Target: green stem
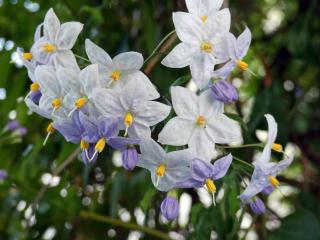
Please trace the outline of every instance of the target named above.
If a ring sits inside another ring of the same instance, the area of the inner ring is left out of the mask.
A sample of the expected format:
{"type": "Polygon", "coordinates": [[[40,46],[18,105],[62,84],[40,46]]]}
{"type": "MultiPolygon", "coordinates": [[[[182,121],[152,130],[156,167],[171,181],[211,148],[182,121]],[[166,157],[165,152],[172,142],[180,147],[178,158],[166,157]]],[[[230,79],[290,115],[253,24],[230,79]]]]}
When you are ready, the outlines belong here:
{"type": "Polygon", "coordinates": [[[175,33],[175,30],[172,31],[166,35],[156,47],[150,55],[144,62],[144,65],[152,58],[163,44],[171,35],[175,33]]]}
{"type": "Polygon", "coordinates": [[[78,58],[87,62],[90,62],[90,60],[79,55],[75,54],[73,55],[78,58]]]}
{"type": "Polygon", "coordinates": [[[247,166],[251,168],[255,168],[254,167],[253,165],[249,163],[234,156],[233,155],[233,159],[234,159],[239,162],[242,163],[242,164],[247,166]]]}
{"type": "Polygon", "coordinates": [[[221,146],[217,145],[218,148],[226,149],[230,149],[243,148],[254,147],[258,147],[263,148],[263,144],[261,143],[256,143],[252,144],[248,144],[237,146],[221,146]]]}
{"type": "Polygon", "coordinates": [[[141,231],[158,238],[169,240],[170,238],[166,233],[153,229],[143,226],[137,225],[139,224],[129,223],[123,222],[117,219],[93,213],[86,211],[81,211],[80,214],[81,217],[94,220],[115,226],[121,227],[133,230],[141,231]]]}

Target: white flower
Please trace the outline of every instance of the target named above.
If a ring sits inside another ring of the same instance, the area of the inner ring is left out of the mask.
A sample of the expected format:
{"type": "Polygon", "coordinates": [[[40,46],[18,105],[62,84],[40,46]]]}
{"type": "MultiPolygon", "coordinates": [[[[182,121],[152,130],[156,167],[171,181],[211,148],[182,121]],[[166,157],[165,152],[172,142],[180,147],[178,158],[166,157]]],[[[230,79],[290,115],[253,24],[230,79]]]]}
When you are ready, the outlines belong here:
{"type": "Polygon", "coordinates": [[[202,89],[207,86],[210,80],[211,73],[214,69],[214,65],[226,62],[229,58],[228,54],[227,43],[225,35],[230,30],[230,13],[228,9],[223,9],[212,16],[204,23],[199,18],[192,14],[181,12],[173,13],[173,20],[178,37],[182,42],[180,43],[163,59],[162,64],[168,67],[175,68],[180,68],[190,66],[191,74],[193,79],[199,88],[202,89]]]}
{"type": "Polygon", "coordinates": [[[92,64],[81,70],[79,69],[60,67],[57,68],[57,78],[62,88],[69,98],[68,102],[73,104],[67,107],[73,109],[69,113],[69,117],[76,109],[81,109],[86,112],[91,111],[89,112],[93,113],[95,108],[92,101],[91,101],[93,89],[100,87],[99,74],[98,69],[98,65],[92,64]]]}
{"type": "Polygon", "coordinates": [[[252,37],[251,32],[246,26],[246,28],[241,35],[236,39],[234,35],[232,33],[228,33],[227,35],[229,54],[231,60],[227,63],[221,68],[213,72],[212,75],[213,78],[220,78],[224,79],[228,77],[232,70],[236,67],[240,68],[242,71],[246,71],[249,69],[249,65],[245,62],[242,60],[247,53],[250,46],[252,37]]]}
{"type": "Polygon", "coordinates": [[[34,45],[31,52],[33,56],[36,61],[42,64],[48,64],[58,66],[58,65],[65,66],[69,66],[71,62],[73,64],[75,60],[74,56],[71,50],[74,45],[77,38],[83,27],[83,24],[76,22],[68,22],[61,24],[59,20],[51,8],[46,14],[43,25],[43,30],[44,36],[41,37],[34,45]]]}
{"type": "Polygon", "coordinates": [[[154,185],[158,190],[163,191],[168,191],[174,187],[176,183],[182,181],[188,177],[191,173],[190,167],[191,159],[192,154],[190,153],[190,149],[166,153],[161,146],[157,144],[154,140],[150,139],[151,140],[143,140],[140,144],[141,155],[139,157],[138,166],[144,168],[148,169],[151,173],[151,178],[154,185]]]}
{"type": "Polygon", "coordinates": [[[140,70],[143,64],[143,57],[140,53],[136,52],[129,52],[121,53],[113,58],[113,59],[101,48],[88,39],[87,38],[85,44],[86,48],[86,52],[90,61],[95,64],[98,64],[99,68],[99,73],[102,87],[121,89],[128,82],[144,75],[140,70]]]}
{"type": "Polygon", "coordinates": [[[188,8],[189,13],[196,15],[198,17],[204,22],[214,14],[216,14],[221,7],[223,3],[223,0],[186,0],[187,10],[188,8]]]}
{"type": "Polygon", "coordinates": [[[159,97],[159,94],[151,83],[146,77],[142,77],[129,82],[125,85],[121,92],[111,89],[95,88],[93,92],[92,98],[97,108],[101,114],[107,117],[118,117],[120,120],[120,128],[126,130],[130,137],[141,139],[150,138],[151,134],[149,126],[153,126],[167,117],[170,111],[171,107],[161,103],[153,101],[150,101],[159,97]]]}
{"type": "Polygon", "coordinates": [[[241,132],[238,124],[223,114],[224,109],[224,104],[216,100],[211,96],[210,91],[205,91],[199,96],[187,89],[182,87],[172,87],[171,90],[172,104],[177,116],[171,119],[162,130],[159,135],[158,141],[163,144],[178,146],[186,145],[186,144],[196,152],[196,156],[209,162],[215,154],[215,143],[225,144],[241,140],[241,132]]]}

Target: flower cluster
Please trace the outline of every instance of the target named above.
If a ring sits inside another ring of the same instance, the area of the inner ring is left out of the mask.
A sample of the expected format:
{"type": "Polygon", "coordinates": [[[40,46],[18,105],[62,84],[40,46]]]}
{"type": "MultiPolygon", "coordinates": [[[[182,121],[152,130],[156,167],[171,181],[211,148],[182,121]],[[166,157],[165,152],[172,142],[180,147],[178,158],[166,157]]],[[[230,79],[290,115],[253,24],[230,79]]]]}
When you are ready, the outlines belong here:
{"type": "MultiPolygon", "coordinates": [[[[201,91],[197,94],[182,86],[170,87],[172,107],[156,101],[160,96],[157,90],[149,79],[141,70],[144,60],[142,54],[135,52],[121,53],[113,58],[88,38],[85,42],[85,48],[90,64],[81,70],[71,49],[84,25],[77,22],[61,23],[51,8],[47,13],[43,23],[38,26],[35,35],[35,41],[29,52],[18,51],[32,81],[29,94],[25,98],[26,105],[34,112],[50,120],[44,144],[55,130],[61,133],[67,141],[79,145],[82,150],[82,158],[85,164],[93,164],[107,145],[122,152],[123,168],[130,170],[137,166],[150,170],[152,183],[160,191],[169,192],[161,205],[161,211],[167,219],[172,220],[177,217],[179,208],[174,189],[181,188],[194,188],[205,187],[213,197],[217,190],[215,182],[225,176],[233,160],[232,154],[226,154],[215,161],[219,153],[215,148],[215,144],[228,144],[242,141],[240,125],[224,114],[224,104],[236,100],[238,96],[236,89],[226,80],[233,69],[237,67],[244,71],[248,70],[248,64],[242,60],[248,50],[251,40],[251,33],[247,27],[237,40],[230,31],[230,13],[228,9],[219,10],[223,1],[202,0],[204,1],[186,0],[189,12],[174,12],[173,19],[176,33],[181,41],[162,61],[165,66],[176,68],[190,66],[192,78],[201,91]],[[151,127],[167,118],[173,107],[176,116],[168,121],[158,136],[158,143],[151,138],[151,127]],[[175,146],[180,150],[168,152],[159,144],[175,146]]],[[[277,164],[269,162],[275,138],[275,123],[271,115],[267,115],[268,123],[273,123],[267,144],[260,159],[254,163],[255,167],[251,182],[239,198],[244,203],[249,203],[255,212],[261,212],[263,202],[256,203],[256,194],[270,187],[276,187],[280,184],[275,177],[277,173],[290,164],[291,160],[285,160],[277,164]]]]}

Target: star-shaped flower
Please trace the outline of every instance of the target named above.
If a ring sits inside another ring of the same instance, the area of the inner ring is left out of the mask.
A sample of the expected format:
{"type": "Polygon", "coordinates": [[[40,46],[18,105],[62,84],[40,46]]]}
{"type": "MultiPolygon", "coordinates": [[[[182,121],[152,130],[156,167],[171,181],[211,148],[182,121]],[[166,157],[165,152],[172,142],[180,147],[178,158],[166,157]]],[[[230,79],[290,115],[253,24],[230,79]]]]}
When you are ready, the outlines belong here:
{"type": "Polygon", "coordinates": [[[279,182],[276,178],[277,174],[282,171],[289,166],[293,162],[293,158],[285,155],[285,159],[278,163],[270,162],[271,156],[271,150],[282,151],[281,145],[274,143],[277,135],[277,124],[274,119],[272,115],[266,114],[265,116],[267,120],[269,129],[268,140],[259,159],[253,163],[255,167],[252,177],[250,182],[243,193],[238,197],[245,203],[250,202],[253,197],[264,190],[270,188],[271,185],[274,188],[279,186],[279,182]]]}
{"type": "Polygon", "coordinates": [[[180,146],[188,144],[189,147],[195,150],[198,157],[209,162],[215,154],[215,143],[225,144],[240,141],[241,139],[241,134],[239,125],[233,120],[232,120],[223,114],[224,108],[223,110],[224,104],[214,99],[210,92],[211,91],[205,91],[199,96],[187,89],[182,87],[172,87],[171,90],[172,104],[177,116],[171,119],[162,130],[159,135],[158,141],[161,143],[176,146],[180,146]]]}
{"type": "Polygon", "coordinates": [[[115,56],[112,60],[108,53],[88,39],[87,38],[85,44],[86,48],[86,52],[90,61],[95,64],[98,64],[99,70],[100,79],[102,87],[120,89],[128,82],[137,78],[147,77],[140,71],[143,64],[143,57],[140,53],[136,52],[127,52],[121,53],[115,56]]]}
{"type": "Polygon", "coordinates": [[[191,74],[193,79],[199,88],[202,89],[206,87],[210,80],[211,73],[214,69],[214,65],[226,62],[229,59],[227,46],[226,35],[230,28],[230,13],[228,9],[224,9],[211,16],[204,24],[199,17],[188,13],[178,12],[173,13],[173,20],[176,32],[181,42],[163,59],[162,64],[168,67],[175,68],[182,68],[190,65],[191,74]]]}
{"type": "Polygon", "coordinates": [[[110,117],[118,117],[120,120],[120,129],[125,129],[127,134],[132,138],[143,139],[150,138],[151,134],[150,127],[158,123],[167,117],[171,109],[171,107],[161,103],[152,101],[160,96],[148,79],[142,78],[138,78],[133,81],[128,82],[124,87],[121,92],[111,89],[96,88],[94,89],[92,98],[97,108],[103,116],[110,117]]]}
{"type": "Polygon", "coordinates": [[[74,45],[77,38],[83,27],[83,24],[76,22],[68,22],[61,24],[59,20],[52,9],[50,9],[46,14],[43,25],[43,36],[35,43],[32,49],[31,53],[34,59],[41,64],[50,64],[66,66],[75,61],[74,56],[71,50],[74,45]]]}
{"type": "Polygon", "coordinates": [[[245,56],[247,53],[250,46],[252,37],[251,32],[246,26],[246,28],[241,35],[240,34],[237,40],[234,35],[232,33],[228,33],[227,35],[229,54],[231,60],[227,63],[221,68],[213,72],[212,75],[213,78],[219,78],[223,79],[227,78],[235,67],[239,67],[242,71],[247,71],[249,68],[248,64],[242,60],[245,56]]]}
{"type": "Polygon", "coordinates": [[[161,146],[157,144],[154,140],[151,139],[147,140],[143,140],[140,144],[140,148],[141,154],[139,157],[138,166],[144,168],[148,169],[151,173],[151,178],[154,185],[158,190],[163,191],[169,191],[174,187],[176,183],[181,181],[186,178],[190,174],[191,154],[190,149],[166,153],[161,146]]]}

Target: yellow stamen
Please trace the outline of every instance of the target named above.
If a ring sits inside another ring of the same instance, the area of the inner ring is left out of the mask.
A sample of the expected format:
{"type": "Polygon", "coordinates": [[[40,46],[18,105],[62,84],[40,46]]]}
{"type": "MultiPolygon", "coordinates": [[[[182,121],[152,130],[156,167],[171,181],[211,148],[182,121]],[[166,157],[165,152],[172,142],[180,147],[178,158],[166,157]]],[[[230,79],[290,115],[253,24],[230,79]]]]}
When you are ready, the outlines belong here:
{"type": "Polygon", "coordinates": [[[197,119],[196,122],[196,124],[200,126],[204,126],[206,124],[206,120],[205,117],[204,117],[200,115],[197,119]]]}
{"type": "Polygon", "coordinates": [[[159,177],[163,177],[165,173],[166,169],[166,166],[164,164],[160,164],[156,170],[156,175],[159,177]]]}
{"type": "Polygon", "coordinates": [[[118,81],[121,77],[121,72],[119,71],[114,71],[110,74],[112,75],[110,76],[113,80],[114,81],[118,81]]]}
{"type": "Polygon", "coordinates": [[[61,99],[57,98],[55,99],[53,99],[52,102],[52,107],[55,109],[57,109],[61,107],[62,103],[61,99]]]}
{"type": "Polygon", "coordinates": [[[208,17],[208,16],[205,15],[200,17],[202,21],[202,22],[206,22],[206,21],[208,17]]]}
{"type": "Polygon", "coordinates": [[[243,71],[247,71],[249,67],[249,65],[245,62],[241,60],[238,60],[237,62],[237,66],[243,71]]]}
{"type": "Polygon", "coordinates": [[[277,187],[278,187],[280,183],[279,182],[276,178],[276,177],[270,175],[269,177],[268,175],[268,178],[272,186],[276,188],[277,187]]]}
{"type": "Polygon", "coordinates": [[[200,47],[200,48],[203,52],[210,53],[213,51],[213,45],[211,43],[207,42],[203,42],[200,47]]]}
{"type": "Polygon", "coordinates": [[[272,145],[272,150],[276,151],[277,152],[283,152],[283,148],[281,144],[275,143],[272,145]]]}
{"type": "Polygon", "coordinates": [[[81,138],[80,144],[80,148],[83,150],[87,150],[89,147],[89,143],[82,139],[81,138]]]}
{"type": "Polygon", "coordinates": [[[43,45],[42,48],[43,51],[49,53],[57,51],[56,50],[56,46],[52,44],[47,43],[43,45]]]}
{"type": "Polygon", "coordinates": [[[207,179],[206,182],[206,186],[209,193],[215,193],[216,191],[216,187],[214,183],[211,179],[207,179]]]}
{"type": "Polygon", "coordinates": [[[40,85],[36,82],[32,83],[30,86],[30,90],[33,92],[35,92],[39,90],[40,89],[40,85]]]}
{"type": "Polygon", "coordinates": [[[53,123],[50,123],[47,127],[46,131],[48,132],[46,133],[53,133],[55,130],[54,126],[53,128],[53,123]]]}
{"type": "Polygon", "coordinates": [[[33,56],[32,53],[26,52],[27,53],[23,53],[23,58],[29,61],[32,60],[33,56]]]}
{"type": "Polygon", "coordinates": [[[95,150],[100,153],[104,150],[106,143],[105,137],[104,139],[103,137],[99,139],[95,146],[95,150]]]}
{"type": "Polygon", "coordinates": [[[87,99],[85,98],[80,98],[76,100],[75,105],[77,109],[79,109],[83,107],[87,102],[87,99]]]}
{"type": "Polygon", "coordinates": [[[126,127],[130,127],[132,124],[134,119],[132,114],[129,112],[127,113],[126,114],[124,118],[124,123],[126,127]]]}

